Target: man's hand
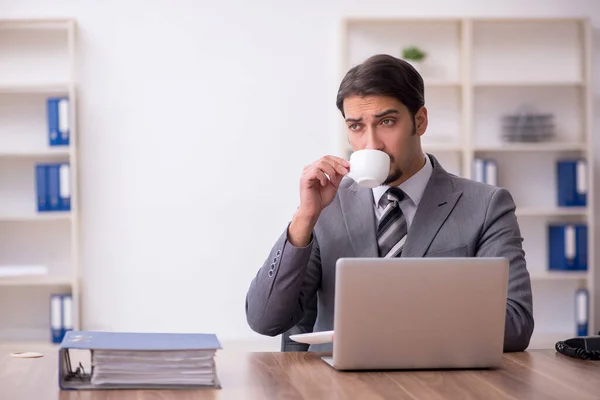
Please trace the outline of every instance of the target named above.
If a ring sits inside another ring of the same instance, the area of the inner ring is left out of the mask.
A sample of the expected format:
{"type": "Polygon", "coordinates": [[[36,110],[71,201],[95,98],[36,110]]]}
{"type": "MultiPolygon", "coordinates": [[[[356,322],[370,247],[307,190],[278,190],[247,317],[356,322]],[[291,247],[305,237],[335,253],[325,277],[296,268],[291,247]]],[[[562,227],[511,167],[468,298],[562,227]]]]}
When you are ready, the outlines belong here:
{"type": "Polygon", "coordinates": [[[342,158],[333,156],[325,156],[304,168],[300,181],[300,205],[290,225],[288,232],[288,239],[294,246],[303,247],[309,244],[312,232],[315,225],[322,210],[330,204],[335,197],[340,183],[342,179],[349,171],[350,163],[342,158]]]}

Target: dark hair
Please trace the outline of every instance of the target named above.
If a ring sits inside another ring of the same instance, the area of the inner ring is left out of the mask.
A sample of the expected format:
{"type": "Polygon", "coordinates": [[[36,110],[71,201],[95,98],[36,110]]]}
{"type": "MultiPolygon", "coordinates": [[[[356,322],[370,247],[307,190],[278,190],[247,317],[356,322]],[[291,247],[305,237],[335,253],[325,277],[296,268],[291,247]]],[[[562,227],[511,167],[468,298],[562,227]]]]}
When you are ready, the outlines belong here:
{"type": "Polygon", "coordinates": [[[395,98],[407,107],[413,118],[418,110],[424,105],[424,85],[422,77],[408,62],[386,54],[378,54],[370,57],[362,63],[350,69],[344,77],[338,90],[336,102],[337,107],[344,117],[343,104],[345,98],[355,95],[363,96],[372,95],[390,96],[395,98]]]}

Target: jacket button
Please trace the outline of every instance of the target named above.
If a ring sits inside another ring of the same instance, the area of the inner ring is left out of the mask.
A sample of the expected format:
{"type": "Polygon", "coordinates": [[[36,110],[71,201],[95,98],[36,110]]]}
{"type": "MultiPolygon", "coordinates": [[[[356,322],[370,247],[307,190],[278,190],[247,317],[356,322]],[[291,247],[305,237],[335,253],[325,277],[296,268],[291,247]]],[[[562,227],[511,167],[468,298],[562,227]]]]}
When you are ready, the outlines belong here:
{"type": "Polygon", "coordinates": [[[271,268],[268,272],[268,276],[271,278],[273,277],[274,273],[274,272],[271,268]]]}

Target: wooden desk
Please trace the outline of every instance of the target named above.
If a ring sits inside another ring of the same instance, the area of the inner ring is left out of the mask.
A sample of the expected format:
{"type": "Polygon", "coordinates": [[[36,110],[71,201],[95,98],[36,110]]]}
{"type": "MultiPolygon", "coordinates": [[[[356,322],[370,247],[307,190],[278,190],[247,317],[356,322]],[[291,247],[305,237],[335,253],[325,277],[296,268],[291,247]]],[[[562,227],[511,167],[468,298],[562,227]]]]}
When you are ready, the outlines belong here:
{"type": "Polygon", "coordinates": [[[580,399],[600,399],[600,361],[586,361],[569,358],[550,350],[534,350],[521,353],[505,354],[502,368],[497,370],[431,371],[403,372],[337,372],[319,359],[318,355],[307,353],[248,353],[224,350],[219,352],[217,360],[218,372],[223,386],[222,390],[172,390],[150,391],[125,390],[81,391],[60,391],[57,382],[57,347],[45,345],[23,347],[9,344],[0,344],[0,400],[52,400],[56,399],[105,400],[134,399],[138,400],[187,399],[381,399],[533,399],[580,399]],[[46,356],[36,359],[16,359],[9,356],[12,351],[40,351],[46,356]]]}

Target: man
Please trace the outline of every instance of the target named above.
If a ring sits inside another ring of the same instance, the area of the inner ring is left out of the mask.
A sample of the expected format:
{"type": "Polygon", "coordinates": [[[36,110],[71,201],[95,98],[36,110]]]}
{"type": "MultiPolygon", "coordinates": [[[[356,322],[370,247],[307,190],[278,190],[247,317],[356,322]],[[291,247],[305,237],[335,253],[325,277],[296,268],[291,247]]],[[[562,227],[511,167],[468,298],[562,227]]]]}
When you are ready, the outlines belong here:
{"type": "MultiPolygon", "coordinates": [[[[506,257],[510,263],[506,311],[504,351],[522,351],[528,347],[533,330],[531,283],[522,248],[522,238],[515,214],[515,203],[507,190],[448,174],[433,156],[422,152],[421,137],[426,131],[428,120],[427,110],[424,106],[424,85],[421,76],[408,63],[387,55],[376,55],[350,70],[341,82],[337,97],[337,106],[346,122],[349,141],[353,150],[377,149],[389,154],[391,162],[389,175],[383,185],[372,190],[359,187],[346,176],[350,166],[346,160],[333,156],[326,156],[305,167],[300,179],[300,204],[291,222],[273,246],[267,259],[251,283],[246,300],[247,320],[252,329],[261,334],[273,336],[284,333],[301,322],[301,329],[320,331],[333,330],[335,262],[341,257],[375,257],[379,256],[422,257],[506,257]],[[318,310],[315,319],[305,315],[312,311],[309,306],[318,293],[318,310]]],[[[331,350],[330,344],[310,347],[317,351],[331,350]]]]}

